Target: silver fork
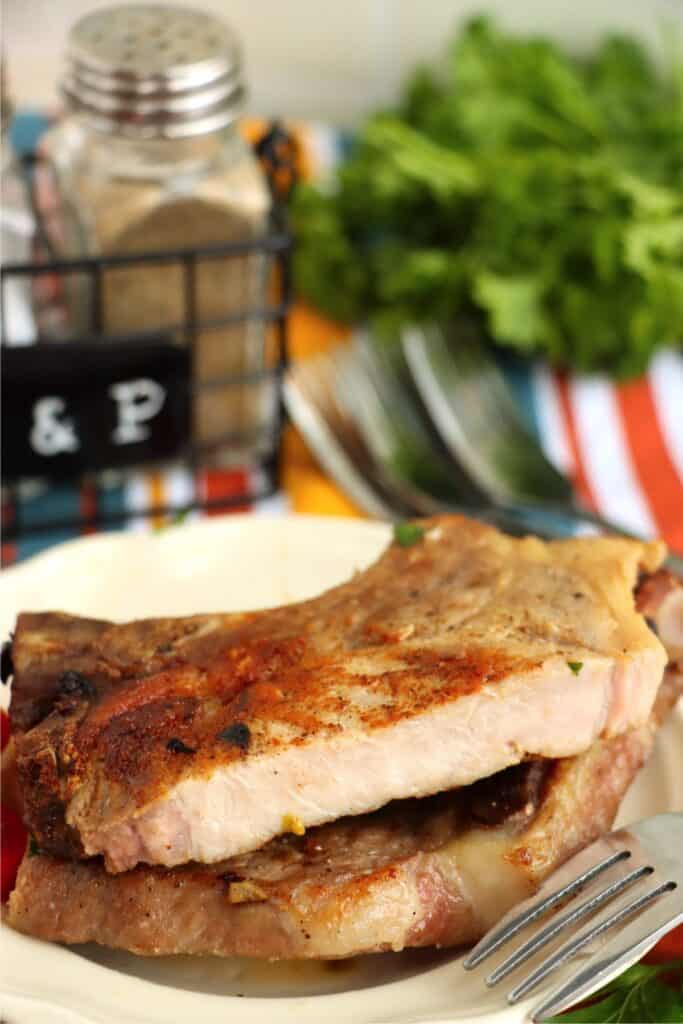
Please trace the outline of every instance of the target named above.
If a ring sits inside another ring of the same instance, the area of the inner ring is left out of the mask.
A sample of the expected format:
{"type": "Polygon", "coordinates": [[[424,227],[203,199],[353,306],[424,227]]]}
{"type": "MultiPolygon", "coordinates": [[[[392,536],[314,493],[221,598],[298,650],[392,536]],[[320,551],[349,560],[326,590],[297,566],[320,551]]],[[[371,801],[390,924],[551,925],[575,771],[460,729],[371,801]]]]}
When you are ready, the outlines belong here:
{"type": "MultiPolygon", "coordinates": [[[[374,388],[374,381],[360,366],[356,349],[341,347],[292,364],[285,375],[284,398],[288,413],[305,438],[324,470],[361,509],[371,516],[392,520],[432,514],[439,511],[457,512],[478,518],[516,536],[534,532],[549,539],[563,535],[563,530],[534,518],[533,511],[457,499],[455,493],[445,502],[424,491],[415,480],[398,471],[393,457],[404,433],[386,414],[386,393],[382,404],[374,388]]],[[[425,462],[434,458],[423,435],[417,457],[425,462]]],[[[401,412],[401,400],[391,391],[389,403],[394,412],[401,412]]]]}
{"type": "Polygon", "coordinates": [[[571,484],[548,460],[535,437],[528,430],[501,371],[479,337],[464,326],[447,328],[437,324],[406,327],[400,340],[417,389],[440,435],[452,455],[464,464],[471,475],[495,502],[555,502],[571,508],[573,500],[571,484]]]}
{"type": "MultiPolygon", "coordinates": [[[[597,525],[601,530],[628,535],[626,531],[573,504],[570,484],[549,464],[536,440],[526,430],[500,371],[473,338],[470,351],[453,357],[439,328],[421,330],[392,345],[384,346],[365,332],[357,331],[352,343],[292,365],[286,374],[284,394],[288,410],[328,473],[368,514],[390,518],[431,515],[441,510],[476,516],[512,534],[534,533],[548,539],[597,525]]],[[[666,564],[673,572],[683,575],[683,559],[671,553],[666,564]]]]}
{"type": "Polygon", "coordinates": [[[587,961],[574,975],[555,989],[533,1009],[532,1020],[536,1022],[563,1011],[593,993],[643,956],[663,935],[683,921],[683,812],[655,816],[609,834],[580,852],[546,879],[536,895],[515,907],[486,934],[463,961],[465,970],[474,970],[524,930],[552,911],[558,912],[503,959],[484,979],[487,986],[495,986],[519,969],[554,940],[569,937],[517,981],[506,996],[510,1005],[518,1002],[578,953],[587,961]],[[577,933],[575,927],[588,918],[589,924],[577,933]],[[618,928],[617,934],[605,941],[608,931],[618,928]],[[585,889],[590,890],[584,899],[577,899],[585,889]]]}
{"type": "MultiPolygon", "coordinates": [[[[410,326],[403,331],[402,346],[418,392],[449,452],[466,470],[492,501],[502,504],[534,504],[550,513],[575,517],[603,531],[633,538],[633,533],[584,507],[575,499],[571,484],[548,460],[535,437],[528,430],[501,370],[479,337],[473,332],[462,335],[467,329],[430,324],[410,326]]],[[[672,571],[683,572],[683,559],[672,553],[669,564],[672,571]]]]}
{"type": "Polygon", "coordinates": [[[368,448],[355,422],[339,398],[339,382],[345,377],[348,352],[340,351],[323,353],[292,365],[285,375],[283,393],[288,413],[305,438],[324,469],[360,508],[373,517],[389,519],[420,514],[414,503],[382,472],[368,448]]]}

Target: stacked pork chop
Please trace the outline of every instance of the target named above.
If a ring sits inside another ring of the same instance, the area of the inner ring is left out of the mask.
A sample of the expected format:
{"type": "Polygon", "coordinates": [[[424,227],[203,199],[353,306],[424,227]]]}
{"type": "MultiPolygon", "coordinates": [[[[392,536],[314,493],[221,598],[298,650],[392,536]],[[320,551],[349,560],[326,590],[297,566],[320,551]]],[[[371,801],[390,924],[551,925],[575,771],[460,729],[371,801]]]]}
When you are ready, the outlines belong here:
{"type": "Polygon", "coordinates": [[[53,613],[20,615],[13,643],[12,720],[24,817],[33,839],[9,903],[9,922],[28,934],[69,943],[95,941],[145,954],[202,953],[272,957],[343,957],[363,952],[471,942],[565,858],[609,828],[623,794],[650,751],[658,725],[675,700],[683,675],[683,588],[660,568],[663,546],[619,539],[519,540],[458,516],[422,522],[406,547],[395,541],[373,567],[317,599],[264,612],[143,621],[122,625],[53,613]]]}

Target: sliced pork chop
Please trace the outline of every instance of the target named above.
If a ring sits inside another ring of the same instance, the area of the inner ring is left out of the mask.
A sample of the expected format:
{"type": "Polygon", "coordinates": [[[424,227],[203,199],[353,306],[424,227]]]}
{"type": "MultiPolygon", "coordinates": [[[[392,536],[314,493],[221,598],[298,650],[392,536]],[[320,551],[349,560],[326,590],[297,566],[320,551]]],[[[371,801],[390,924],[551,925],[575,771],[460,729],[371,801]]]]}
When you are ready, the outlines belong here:
{"type": "Polygon", "coordinates": [[[598,737],[615,735],[646,722],[666,663],[665,649],[635,608],[633,591],[639,571],[655,571],[665,553],[662,545],[615,539],[551,541],[512,538],[461,516],[425,521],[422,535],[408,548],[394,542],[370,569],[314,600],[259,613],[144,621],[120,626],[54,614],[21,615],[14,640],[13,726],[20,732],[17,748],[28,825],[44,849],[62,856],[104,854],[108,871],[123,871],[143,862],[172,866],[190,861],[212,863],[258,848],[276,835],[375,810],[396,798],[419,797],[462,786],[531,757],[562,758],[587,750],[598,737]]]}
{"type": "Polygon", "coordinates": [[[145,955],[186,954],[244,955],[275,958],[334,957],[428,945],[456,945],[474,942],[517,901],[529,895],[556,866],[610,828],[624,791],[649,753],[658,723],[683,687],[683,677],[671,675],[662,687],[648,725],[594,745],[587,753],[558,762],[533,762],[516,766],[464,789],[430,798],[396,802],[377,812],[312,829],[305,837],[279,837],[262,850],[212,866],[192,864],[172,869],[140,867],[119,875],[107,874],[100,861],[66,861],[42,854],[25,857],[9,905],[8,922],[19,931],[44,939],[68,943],[95,942],[145,955]]]}
{"type": "Polygon", "coordinates": [[[652,574],[648,574],[641,579],[636,589],[636,606],[659,636],[667,651],[670,665],[683,665],[683,585],[680,579],[664,568],[652,574]]]}

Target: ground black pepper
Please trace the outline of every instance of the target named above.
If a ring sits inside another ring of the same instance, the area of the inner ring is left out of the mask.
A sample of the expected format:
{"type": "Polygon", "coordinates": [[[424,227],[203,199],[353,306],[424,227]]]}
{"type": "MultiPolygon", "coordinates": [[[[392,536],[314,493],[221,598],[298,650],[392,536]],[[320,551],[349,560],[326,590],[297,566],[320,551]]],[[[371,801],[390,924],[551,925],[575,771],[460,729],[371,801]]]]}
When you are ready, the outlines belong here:
{"type": "Polygon", "coordinates": [[[248,726],[244,723],[238,722],[228,727],[219,733],[217,738],[246,751],[249,747],[251,740],[251,734],[248,726]]]}
{"type": "Polygon", "coordinates": [[[13,637],[11,636],[9,640],[3,642],[0,651],[0,678],[2,683],[6,683],[13,674],[14,670],[12,655],[12,645],[13,637]]]}
{"type": "Polygon", "coordinates": [[[245,880],[243,876],[235,872],[227,871],[220,876],[221,880],[228,884],[235,882],[240,882],[245,880]]]}
{"type": "Polygon", "coordinates": [[[181,740],[178,738],[171,738],[166,745],[167,749],[173,753],[192,754],[196,753],[196,749],[188,746],[181,740]]]}
{"type": "Polygon", "coordinates": [[[66,670],[58,680],[58,692],[60,696],[73,696],[87,698],[92,697],[96,695],[96,690],[94,684],[86,677],[81,673],[75,670],[66,670]]]}
{"type": "Polygon", "coordinates": [[[28,856],[31,857],[42,855],[43,851],[32,834],[29,838],[28,852],[28,856]]]}

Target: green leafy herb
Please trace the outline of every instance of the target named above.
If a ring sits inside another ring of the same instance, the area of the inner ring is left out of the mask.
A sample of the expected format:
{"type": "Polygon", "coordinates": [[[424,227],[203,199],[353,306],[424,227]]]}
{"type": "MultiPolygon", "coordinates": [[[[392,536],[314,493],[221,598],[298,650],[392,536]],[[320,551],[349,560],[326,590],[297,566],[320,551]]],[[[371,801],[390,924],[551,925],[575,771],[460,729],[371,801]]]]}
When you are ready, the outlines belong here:
{"type": "Polygon", "coordinates": [[[30,835],[29,839],[28,852],[28,857],[32,857],[43,854],[42,850],[39,846],[34,836],[30,835]]]}
{"type": "Polygon", "coordinates": [[[550,1019],[557,1024],[572,1024],[576,1022],[598,1022],[604,1024],[615,1022],[629,1022],[667,1024],[683,1021],[683,959],[658,965],[637,964],[615,979],[599,992],[590,1004],[550,1019]]]}
{"type": "Polygon", "coordinates": [[[424,529],[416,524],[408,522],[396,523],[394,529],[394,540],[402,547],[408,547],[412,546],[421,540],[424,536],[424,529]]]}
{"type": "Polygon", "coordinates": [[[683,59],[658,72],[640,45],[625,36],[608,36],[590,57],[569,57],[551,40],[511,36],[484,17],[472,20],[450,46],[442,67],[417,71],[394,109],[368,119],[333,181],[322,188],[303,184],[295,195],[292,216],[297,236],[295,267],[298,290],[334,319],[401,325],[427,318],[473,323],[496,343],[527,355],[542,354],[558,365],[630,375],[641,371],[657,346],[683,342],[683,59]]]}
{"type": "Polygon", "coordinates": [[[567,661],[567,665],[574,675],[578,676],[581,671],[583,667],[583,662],[571,661],[567,661]]]}
{"type": "Polygon", "coordinates": [[[157,525],[153,527],[154,532],[160,533],[172,527],[181,525],[188,519],[189,509],[183,509],[165,518],[157,525]]]}

